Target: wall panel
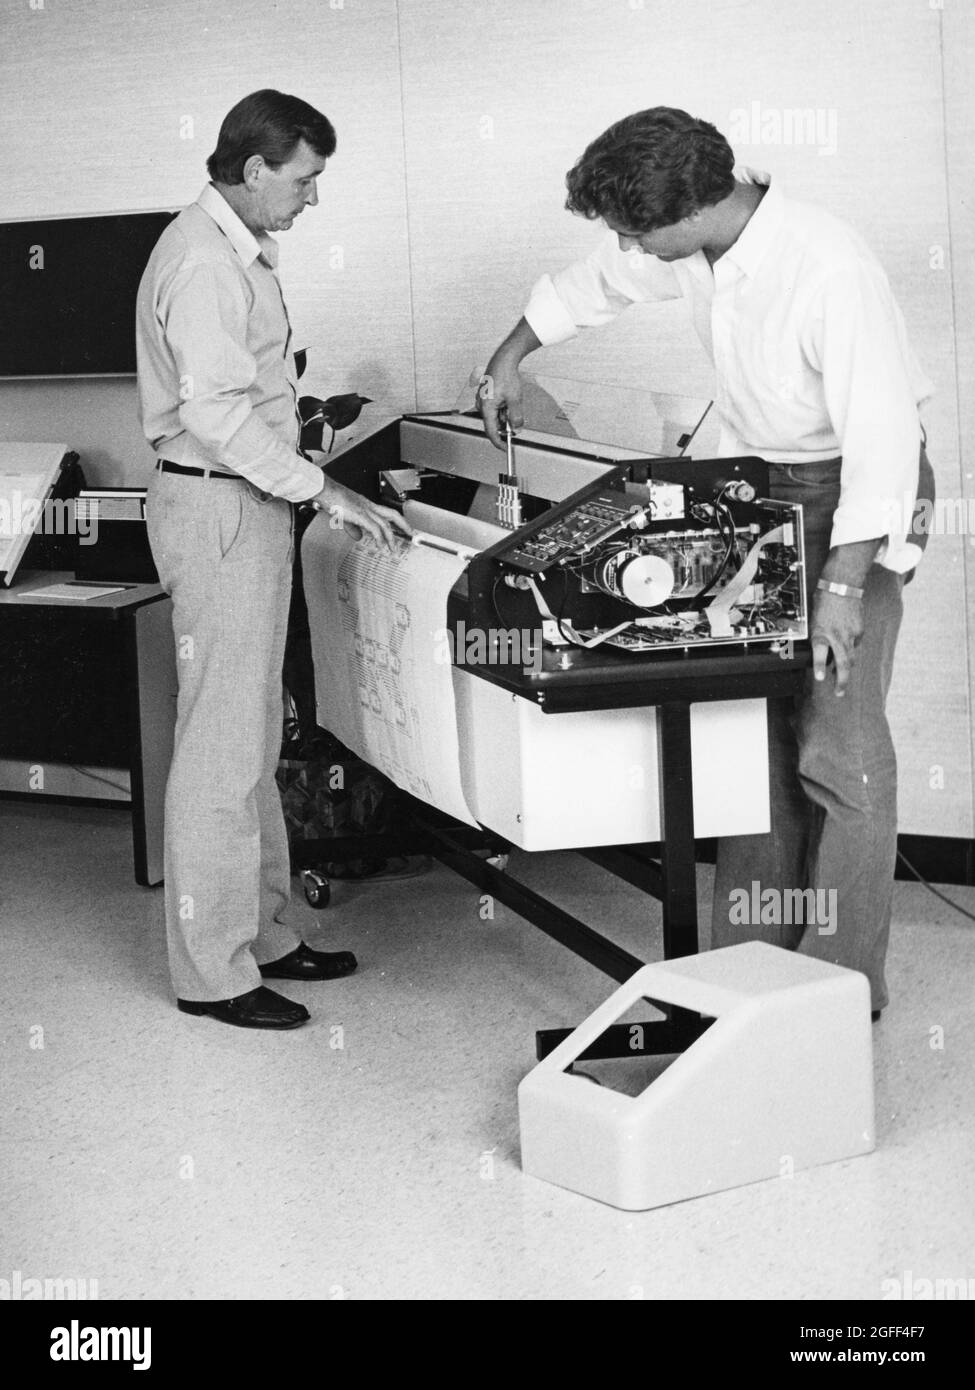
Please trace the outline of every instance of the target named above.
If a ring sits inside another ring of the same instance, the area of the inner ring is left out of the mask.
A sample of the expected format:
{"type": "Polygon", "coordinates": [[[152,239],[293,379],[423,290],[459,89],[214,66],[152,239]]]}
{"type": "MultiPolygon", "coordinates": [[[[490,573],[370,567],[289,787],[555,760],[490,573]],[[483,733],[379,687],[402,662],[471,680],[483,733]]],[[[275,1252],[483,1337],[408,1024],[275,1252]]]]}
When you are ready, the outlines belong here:
{"type": "MultiPolygon", "coordinates": [[[[181,206],[194,199],[206,180],[205,163],[226,110],[249,91],[268,86],[294,92],[327,112],[338,132],[338,152],[320,181],[321,204],[281,237],[281,269],[298,344],[312,349],[305,385],[313,393],[352,389],[405,406],[413,404],[412,335],[400,104],[396,0],[283,0],[274,6],[255,0],[89,0],[83,6],[49,2],[35,11],[23,0],[0,0],[0,89],[0,219],[181,206]]],[[[148,461],[135,418],[134,383],[118,381],[27,385],[0,384],[0,428],[7,438],[28,437],[58,433],[81,446],[100,481],[138,480],[148,461]]]]}

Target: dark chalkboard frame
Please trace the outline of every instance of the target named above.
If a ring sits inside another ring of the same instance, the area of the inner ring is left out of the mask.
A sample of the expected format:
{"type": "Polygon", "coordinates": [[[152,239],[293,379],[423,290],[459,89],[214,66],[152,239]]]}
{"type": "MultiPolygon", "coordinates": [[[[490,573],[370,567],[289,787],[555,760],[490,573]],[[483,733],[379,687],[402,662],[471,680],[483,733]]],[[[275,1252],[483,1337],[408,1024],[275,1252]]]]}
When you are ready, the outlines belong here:
{"type": "Polygon", "coordinates": [[[175,213],[172,209],[140,212],[18,220],[0,223],[0,378],[13,379],[135,375],[135,306],[139,282],[156,241],[175,213]]]}

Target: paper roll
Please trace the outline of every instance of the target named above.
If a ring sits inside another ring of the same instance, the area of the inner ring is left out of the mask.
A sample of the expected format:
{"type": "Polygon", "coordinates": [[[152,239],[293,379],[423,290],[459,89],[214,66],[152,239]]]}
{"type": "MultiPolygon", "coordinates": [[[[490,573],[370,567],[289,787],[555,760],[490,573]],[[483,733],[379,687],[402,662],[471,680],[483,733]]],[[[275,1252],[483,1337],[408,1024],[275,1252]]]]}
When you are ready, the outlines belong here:
{"type": "Polygon", "coordinates": [[[343,530],[331,527],[323,513],[310,525],[303,538],[302,561],[315,671],[318,723],[405,791],[470,825],[477,825],[462,791],[457,717],[452,676],[453,647],[447,625],[447,597],[467,563],[463,557],[427,546],[404,545],[391,552],[366,539],[355,543],[343,530]]]}

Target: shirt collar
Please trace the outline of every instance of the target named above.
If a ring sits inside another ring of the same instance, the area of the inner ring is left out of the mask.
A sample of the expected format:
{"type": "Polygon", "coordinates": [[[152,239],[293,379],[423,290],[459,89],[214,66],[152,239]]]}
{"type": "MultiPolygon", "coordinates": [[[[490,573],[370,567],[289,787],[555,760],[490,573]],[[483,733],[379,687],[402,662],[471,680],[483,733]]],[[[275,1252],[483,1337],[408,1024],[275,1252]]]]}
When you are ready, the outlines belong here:
{"type": "Polygon", "coordinates": [[[257,258],[262,257],[273,269],[278,263],[278,245],[267,233],[255,236],[212,183],[207,183],[196,202],[215,222],[231,243],[245,267],[249,267],[257,258]]]}
{"type": "Polygon", "coordinates": [[[746,275],[753,276],[768,251],[785,215],[785,199],[778,186],[768,173],[747,168],[734,171],[741,182],[764,185],[768,189],[736,241],[720,259],[732,262],[746,275]]]}

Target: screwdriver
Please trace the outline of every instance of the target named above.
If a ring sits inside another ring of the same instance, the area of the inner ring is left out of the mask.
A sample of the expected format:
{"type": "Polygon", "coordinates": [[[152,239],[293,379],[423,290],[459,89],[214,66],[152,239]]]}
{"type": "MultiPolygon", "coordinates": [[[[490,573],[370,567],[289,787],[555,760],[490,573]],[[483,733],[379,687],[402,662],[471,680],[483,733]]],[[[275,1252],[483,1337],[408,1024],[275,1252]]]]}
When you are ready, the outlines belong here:
{"type": "Polygon", "coordinates": [[[498,516],[500,523],[510,529],[517,529],[522,524],[521,509],[521,501],[515,463],[514,433],[506,412],[504,422],[506,450],[506,473],[499,476],[498,516]]]}

